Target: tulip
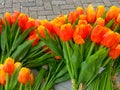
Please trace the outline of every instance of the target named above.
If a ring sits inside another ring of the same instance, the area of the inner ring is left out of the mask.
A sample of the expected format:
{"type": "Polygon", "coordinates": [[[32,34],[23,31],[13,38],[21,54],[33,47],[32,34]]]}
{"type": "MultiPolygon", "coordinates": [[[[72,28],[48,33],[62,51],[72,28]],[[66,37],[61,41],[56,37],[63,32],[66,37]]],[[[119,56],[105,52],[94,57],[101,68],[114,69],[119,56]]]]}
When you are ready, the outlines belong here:
{"type": "Polygon", "coordinates": [[[105,25],[105,20],[103,18],[99,17],[99,19],[98,17],[95,23],[95,24],[103,26],[105,25]]]}
{"type": "Polygon", "coordinates": [[[34,40],[34,43],[33,41],[32,46],[34,46],[39,42],[39,38],[36,32],[34,31],[32,31],[29,36],[28,39],[29,40],[34,40]]]}
{"type": "Polygon", "coordinates": [[[83,38],[79,35],[74,35],[73,39],[75,43],[80,44],[84,44],[85,43],[83,38]]]}
{"type": "Polygon", "coordinates": [[[106,22],[108,22],[112,19],[116,19],[120,11],[120,9],[118,7],[114,6],[113,5],[107,13],[106,16],[106,22]]]}
{"type": "Polygon", "coordinates": [[[18,17],[18,24],[19,26],[22,30],[23,32],[26,28],[26,24],[28,20],[28,16],[24,14],[20,14],[18,17]]]}
{"type": "Polygon", "coordinates": [[[120,54],[120,45],[117,45],[117,47],[113,49],[110,49],[109,54],[110,57],[114,59],[116,59],[120,54]]]}
{"type": "Polygon", "coordinates": [[[31,18],[29,18],[25,25],[24,29],[25,27],[25,31],[26,30],[35,26],[35,20],[31,18]]]}
{"type": "MultiPolygon", "coordinates": [[[[7,12],[4,14],[4,19],[6,19],[8,21],[9,25],[13,24],[11,22],[11,14],[7,12]]],[[[2,21],[4,22],[6,21],[2,21]]]]}
{"type": "Polygon", "coordinates": [[[105,7],[103,6],[98,6],[96,12],[96,18],[101,17],[104,13],[105,11],[105,7]]]}
{"type": "Polygon", "coordinates": [[[77,7],[76,12],[75,10],[76,14],[77,17],[81,15],[82,14],[84,14],[83,8],[81,7],[77,7]]]}
{"type": "Polygon", "coordinates": [[[79,16],[80,20],[87,20],[87,16],[83,14],[79,16]]]}
{"type": "Polygon", "coordinates": [[[62,25],[62,27],[61,27],[59,32],[59,36],[62,41],[67,41],[72,39],[74,31],[74,29],[73,29],[71,24],[69,23],[67,24],[62,25]]]}
{"type": "Polygon", "coordinates": [[[5,85],[6,81],[6,72],[2,69],[0,69],[0,85],[5,85]]]}
{"type": "Polygon", "coordinates": [[[22,67],[18,75],[18,81],[23,84],[25,84],[30,81],[31,76],[30,75],[30,69],[23,67],[22,67]]]}
{"type": "Polygon", "coordinates": [[[120,12],[117,17],[116,21],[120,26],[120,12]]]}
{"type": "Polygon", "coordinates": [[[103,38],[103,35],[109,31],[111,31],[109,29],[104,27],[100,25],[98,25],[92,30],[91,35],[91,40],[96,43],[99,44],[103,38]]]}
{"type": "Polygon", "coordinates": [[[15,65],[15,70],[19,67],[23,65],[19,62],[17,62],[13,65],[15,65]]]}
{"type": "Polygon", "coordinates": [[[14,72],[15,68],[14,63],[14,59],[13,59],[9,57],[8,57],[5,62],[3,67],[4,71],[10,75],[14,72]]]}
{"type": "Polygon", "coordinates": [[[112,49],[116,47],[120,41],[120,35],[117,33],[112,32],[114,31],[111,31],[107,32],[105,35],[104,33],[103,40],[102,39],[101,44],[107,47],[112,49]]]}
{"type": "Polygon", "coordinates": [[[72,23],[72,24],[76,21],[77,17],[76,12],[71,11],[68,16],[68,22],[72,23]]]}
{"type": "Polygon", "coordinates": [[[31,72],[30,77],[30,84],[33,85],[34,83],[34,76],[31,72]]]}
{"type": "Polygon", "coordinates": [[[45,27],[41,25],[37,28],[37,30],[42,38],[45,38],[45,27]]]}
{"type": "Polygon", "coordinates": [[[20,12],[14,12],[11,16],[11,23],[14,24],[15,23],[17,19],[20,14],[20,12]]]}
{"type": "Polygon", "coordinates": [[[94,23],[96,18],[96,14],[94,9],[92,5],[90,4],[86,9],[87,21],[90,23],[94,23]]]}
{"type": "Polygon", "coordinates": [[[0,69],[3,69],[3,64],[0,64],[0,69]]]}
{"type": "Polygon", "coordinates": [[[74,34],[74,35],[78,34],[84,39],[86,39],[88,37],[88,33],[89,34],[92,27],[91,25],[87,24],[82,24],[77,26],[75,31],[74,34]]]}

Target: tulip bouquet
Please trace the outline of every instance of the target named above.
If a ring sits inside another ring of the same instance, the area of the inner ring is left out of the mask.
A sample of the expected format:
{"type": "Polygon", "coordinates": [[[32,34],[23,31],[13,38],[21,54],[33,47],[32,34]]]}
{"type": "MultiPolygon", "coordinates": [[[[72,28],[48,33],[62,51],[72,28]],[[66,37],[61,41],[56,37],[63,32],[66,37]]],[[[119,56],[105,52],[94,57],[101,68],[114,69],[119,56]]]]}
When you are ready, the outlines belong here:
{"type": "Polygon", "coordinates": [[[1,19],[1,24],[0,32],[1,30],[0,36],[0,40],[1,40],[0,44],[1,48],[0,59],[1,57],[0,62],[3,63],[4,63],[4,60],[9,57],[11,57],[15,59],[15,60],[20,62],[24,64],[22,65],[28,67],[33,68],[38,67],[44,64],[46,64],[55,60],[54,58],[54,54],[52,54],[49,52],[44,52],[49,48],[45,48],[44,49],[45,45],[42,41],[40,41],[36,32],[36,31],[40,31],[39,32],[43,29],[44,29],[43,27],[39,26],[41,23],[44,23],[44,21],[36,20],[33,19],[28,17],[27,15],[18,12],[14,12],[12,15],[9,13],[7,13],[3,16],[5,17],[1,19]]]}
{"type": "Polygon", "coordinates": [[[107,11],[104,6],[98,6],[96,10],[96,12],[91,4],[86,9],[85,13],[82,8],[78,7],[76,10],[71,12],[67,15],[62,15],[57,17],[49,22],[49,28],[45,28],[44,34],[47,36],[43,39],[42,36],[39,32],[38,34],[42,41],[55,53],[62,59],[63,59],[65,63],[71,79],[73,87],[74,90],[87,90],[85,89],[92,90],[113,90],[114,88],[114,84],[112,80],[111,79],[114,74],[120,70],[119,59],[120,51],[120,47],[119,42],[120,44],[119,24],[120,10],[117,6],[113,6],[107,11]]]}
{"type": "Polygon", "coordinates": [[[34,76],[30,69],[25,67],[22,67],[22,63],[18,62],[14,62],[15,60],[9,57],[9,58],[6,59],[4,64],[0,64],[0,90],[39,90],[41,84],[46,71],[46,69],[42,68],[41,69],[35,79],[35,82],[34,80],[34,76]]]}

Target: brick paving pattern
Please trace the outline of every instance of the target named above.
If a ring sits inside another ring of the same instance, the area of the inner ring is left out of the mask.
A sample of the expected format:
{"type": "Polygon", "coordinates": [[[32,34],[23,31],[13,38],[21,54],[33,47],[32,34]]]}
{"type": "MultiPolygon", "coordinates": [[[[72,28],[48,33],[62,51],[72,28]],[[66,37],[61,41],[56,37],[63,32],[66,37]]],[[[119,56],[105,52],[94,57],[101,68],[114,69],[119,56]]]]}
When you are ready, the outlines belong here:
{"type": "Polygon", "coordinates": [[[103,5],[107,7],[108,8],[113,5],[120,6],[120,0],[0,0],[0,17],[6,12],[11,12],[11,14],[14,10],[22,12],[28,14],[30,17],[42,19],[48,19],[50,20],[57,16],[57,15],[62,14],[67,14],[69,11],[74,10],[78,6],[82,6],[80,7],[86,8],[88,4],[93,4],[94,6],[95,7],[99,5],[103,5]]]}

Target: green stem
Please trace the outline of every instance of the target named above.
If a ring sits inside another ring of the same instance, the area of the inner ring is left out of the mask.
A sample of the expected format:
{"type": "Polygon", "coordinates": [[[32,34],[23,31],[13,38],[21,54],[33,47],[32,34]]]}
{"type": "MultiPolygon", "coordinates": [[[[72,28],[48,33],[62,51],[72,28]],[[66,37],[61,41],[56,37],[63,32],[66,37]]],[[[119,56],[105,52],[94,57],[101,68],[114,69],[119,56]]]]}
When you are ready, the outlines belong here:
{"type": "Polygon", "coordinates": [[[83,60],[84,54],[83,56],[84,52],[83,47],[85,45],[80,45],[81,49],[81,58],[82,60],[80,61],[84,61],[83,60]]]}
{"type": "Polygon", "coordinates": [[[19,89],[20,90],[22,90],[23,84],[21,82],[19,89]]]}
{"type": "Polygon", "coordinates": [[[112,58],[110,56],[105,62],[103,65],[104,68],[109,62],[112,58]]]}
{"type": "Polygon", "coordinates": [[[9,81],[9,74],[7,73],[6,77],[6,81],[5,90],[9,90],[9,85],[8,87],[9,81]]]}
{"type": "Polygon", "coordinates": [[[88,53],[87,58],[90,56],[94,48],[95,44],[93,41],[92,44],[88,53]]]}

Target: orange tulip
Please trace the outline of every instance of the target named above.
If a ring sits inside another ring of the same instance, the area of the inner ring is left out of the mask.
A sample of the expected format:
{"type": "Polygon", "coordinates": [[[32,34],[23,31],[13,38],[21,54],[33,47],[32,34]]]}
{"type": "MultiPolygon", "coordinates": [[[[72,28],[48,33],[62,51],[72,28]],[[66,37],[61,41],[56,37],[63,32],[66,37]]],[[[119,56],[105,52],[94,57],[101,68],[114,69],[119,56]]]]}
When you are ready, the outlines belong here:
{"type": "Polygon", "coordinates": [[[15,68],[14,63],[14,59],[13,59],[9,57],[8,57],[5,62],[3,67],[4,71],[10,75],[14,72],[15,68]]]}
{"type": "Polygon", "coordinates": [[[76,34],[80,35],[83,39],[86,39],[88,35],[89,34],[92,27],[91,25],[87,24],[80,24],[82,25],[78,25],[76,28],[76,31],[75,29],[74,35],[78,35],[76,34]]]}
{"type": "Polygon", "coordinates": [[[85,43],[83,38],[79,35],[74,35],[73,39],[75,43],[80,44],[84,44],[85,43]]]}
{"type": "Polygon", "coordinates": [[[92,5],[91,4],[89,5],[88,6],[86,9],[87,21],[90,23],[94,23],[96,18],[96,14],[94,9],[92,5]]]}
{"type": "Polygon", "coordinates": [[[15,23],[17,19],[20,14],[20,12],[14,12],[11,16],[11,23],[14,24],[15,23]]]}
{"type": "MultiPolygon", "coordinates": [[[[43,38],[45,38],[45,27],[41,25],[37,28],[37,31],[41,34],[39,35],[43,38]]],[[[49,33],[49,32],[48,31],[48,33],[49,33]]]]}
{"type": "Polygon", "coordinates": [[[15,65],[15,70],[19,67],[23,65],[19,62],[16,62],[15,65]]]}
{"type": "Polygon", "coordinates": [[[39,39],[39,38],[36,32],[34,31],[32,31],[29,36],[28,39],[29,40],[34,40],[34,43],[33,41],[32,46],[34,46],[38,43],[39,39]]]}
{"type": "Polygon", "coordinates": [[[87,21],[85,20],[79,20],[78,22],[78,26],[82,24],[87,24],[87,21]]]}
{"type": "Polygon", "coordinates": [[[68,21],[73,24],[76,20],[77,18],[76,12],[71,11],[68,16],[68,21]]]}
{"type": "MultiPolygon", "coordinates": [[[[10,25],[12,24],[11,21],[11,14],[7,12],[4,14],[4,19],[6,19],[10,25]]],[[[5,22],[4,20],[3,22],[5,22]]]]}
{"type": "Polygon", "coordinates": [[[109,29],[104,27],[100,25],[98,25],[92,30],[91,35],[91,40],[94,42],[99,44],[103,38],[103,35],[109,31],[109,29]]]}
{"type": "Polygon", "coordinates": [[[33,85],[34,83],[34,76],[31,72],[30,77],[30,84],[33,85]]]}
{"type": "Polygon", "coordinates": [[[25,27],[25,31],[26,30],[35,26],[35,20],[31,18],[29,18],[25,25],[24,29],[25,27]]]}
{"type": "Polygon", "coordinates": [[[76,14],[77,18],[79,15],[84,14],[83,8],[81,7],[77,7],[76,12],[75,10],[76,14]]]}
{"type": "Polygon", "coordinates": [[[109,54],[110,57],[114,59],[116,59],[120,54],[120,45],[117,45],[117,47],[113,49],[110,49],[109,54]]]}
{"type": "Polygon", "coordinates": [[[62,25],[61,29],[59,31],[59,36],[62,41],[67,41],[71,39],[72,39],[74,31],[74,29],[73,29],[71,24],[69,23],[67,24],[62,25]]]}
{"type": "Polygon", "coordinates": [[[25,84],[30,81],[31,76],[30,75],[30,69],[23,67],[22,67],[18,75],[18,81],[23,84],[25,84]]]}
{"type": "Polygon", "coordinates": [[[80,20],[87,20],[87,16],[83,14],[79,16],[80,20]]]}
{"type": "Polygon", "coordinates": [[[2,69],[0,69],[0,85],[5,85],[6,81],[6,72],[2,69]]]}
{"type": "Polygon", "coordinates": [[[117,17],[116,22],[119,23],[120,26],[120,12],[117,17]]]}
{"type": "Polygon", "coordinates": [[[105,11],[105,7],[103,6],[98,6],[96,12],[96,16],[97,18],[102,16],[103,15],[105,11]]]}
{"type": "Polygon", "coordinates": [[[120,9],[118,7],[114,6],[110,7],[110,8],[106,15],[106,22],[108,22],[112,19],[116,19],[120,11],[120,9]]]}
{"type": "Polygon", "coordinates": [[[19,26],[22,30],[23,32],[26,28],[26,26],[25,26],[28,20],[28,16],[24,14],[20,14],[18,17],[18,24],[19,26]]]}
{"type": "Polygon", "coordinates": [[[0,64],[0,69],[3,69],[3,64],[0,64]]]}
{"type": "Polygon", "coordinates": [[[98,17],[95,23],[98,25],[104,26],[105,24],[105,20],[103,18],[99,17],[99,19],[98,17]]]}
{"type": "Polygon", "coordinates": [[[111,31],[107,32],[105,35],[104,33],[103,40],[102,39],[101,44],[107,47],[112,49],[116,47],[120,41],[120,35],[117,33],[112,32],[114,31],[111,31]]]}

